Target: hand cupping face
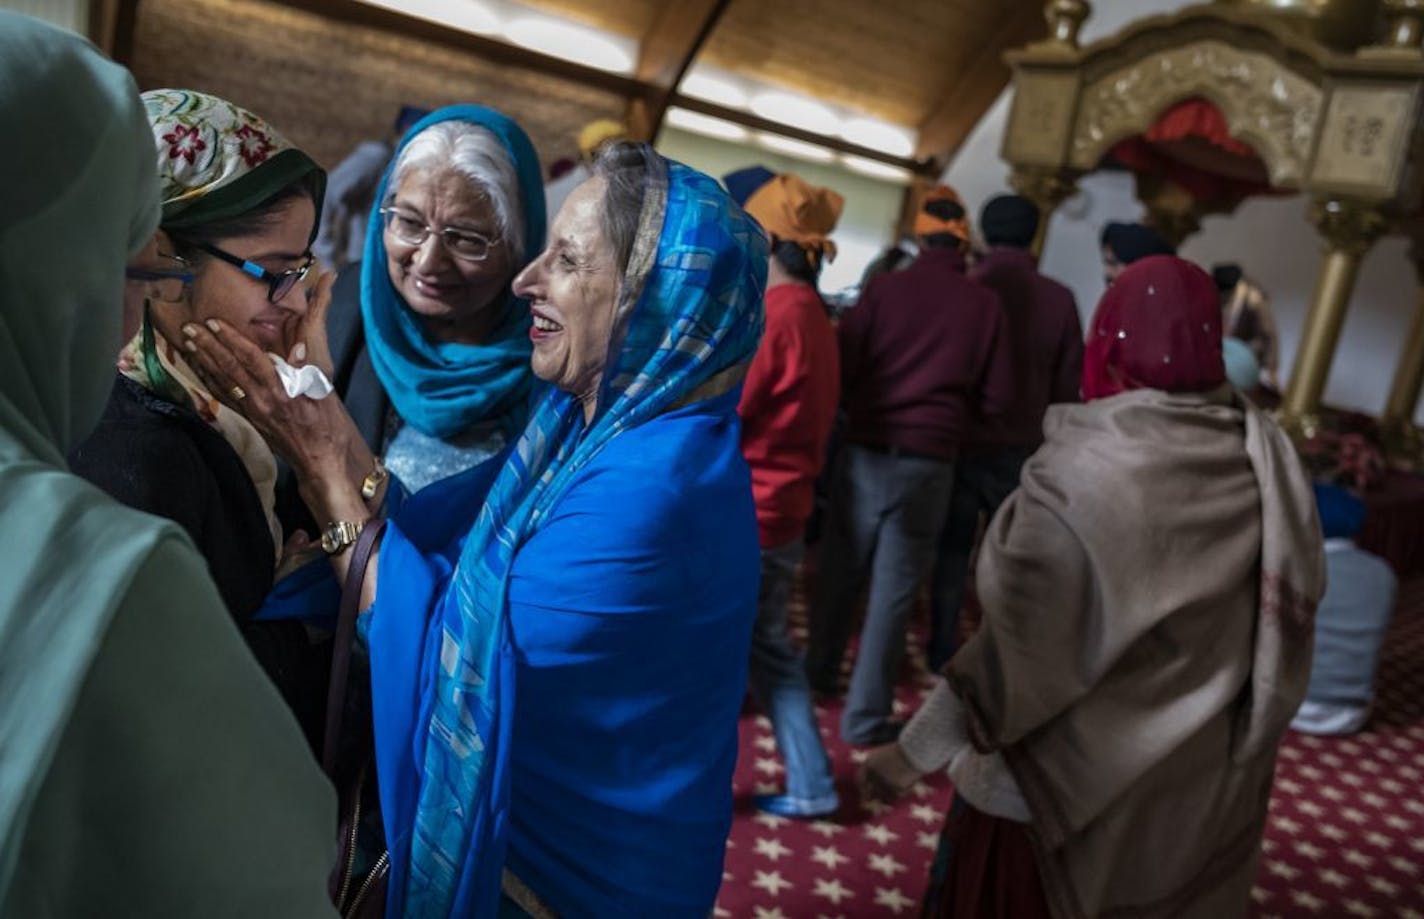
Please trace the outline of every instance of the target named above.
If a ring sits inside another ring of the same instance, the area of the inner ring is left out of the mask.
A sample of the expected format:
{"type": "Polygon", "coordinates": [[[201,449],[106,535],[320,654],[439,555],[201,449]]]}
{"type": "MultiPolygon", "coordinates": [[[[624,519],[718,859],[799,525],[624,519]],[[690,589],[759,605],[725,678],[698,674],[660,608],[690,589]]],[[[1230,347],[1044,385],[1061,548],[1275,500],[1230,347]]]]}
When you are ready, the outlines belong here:
{"type": "MultiPolygon", "coordinates": [[[[184,347],[191,365],[212,394],[230,408],[244,416],[262,435],[272,450],[299,470],[343,464],[349,447],[351,424],[339,400],[292,397],[271,355],[218,319],[208,319],[202,325],[191,323],[183,325],[184,347]]],[[[296,370],[320,370],[310,363],[296,370]]]]}

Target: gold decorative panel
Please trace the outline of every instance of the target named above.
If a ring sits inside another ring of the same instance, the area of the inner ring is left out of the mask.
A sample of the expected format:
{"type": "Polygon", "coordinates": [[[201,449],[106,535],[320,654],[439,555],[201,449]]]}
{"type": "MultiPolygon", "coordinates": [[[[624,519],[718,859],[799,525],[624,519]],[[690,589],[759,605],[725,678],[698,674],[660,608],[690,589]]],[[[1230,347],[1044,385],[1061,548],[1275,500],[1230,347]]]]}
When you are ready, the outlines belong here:
{"type": "Polygon", "coordinates": [[[1012,163],[1034,166],[1058,166],[1063,163],[1072,129],[1078,79],[1076,73],[1020,71],[1015,76],[1013,105],[1003,145],[1003,157],[1012,163]]]}
{"type": "Polygon", "coordinates": [[[1144,133],[1169,106],[1192,97],[1206,97],[1222,111],[1234,137],[1252,146],[1267,166],[1272,183],[1279,187],[1298,187],[1305,181],[1322,104],[1322,89],[1267,54],[1238,48],[1219,40],[1207,39],[1168,49],[1103,75],[1083,90],[1069,161],[1077,169],[1092,170],[1114,142],[1144,133]]]}
{"type": "Polygon", "coordinates": [[[1418,84],[1381,84],[1373,80],[1333,84],[1311,176],[1311,188],[1318,192],[1353,194],[1382,199],[1392,198],[1397,194],[1410,136],[1414,127],[1417,108],[1418,84]]]}

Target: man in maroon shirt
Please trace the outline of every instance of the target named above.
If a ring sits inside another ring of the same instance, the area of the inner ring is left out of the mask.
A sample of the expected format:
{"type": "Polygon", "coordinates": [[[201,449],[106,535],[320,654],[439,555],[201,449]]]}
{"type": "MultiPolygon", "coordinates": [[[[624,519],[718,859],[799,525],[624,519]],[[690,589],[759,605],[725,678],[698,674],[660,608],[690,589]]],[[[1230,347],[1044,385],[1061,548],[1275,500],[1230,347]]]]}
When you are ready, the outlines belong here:
{"type": "Polygon", "coordinates": [[[1012,404],[1014,372],[998,296],[965,277],[968,220],[958,194],[944,185],[930,191],[918,211],[914,228],[923,252],[908,268],[875,279],[840,323],[842,402],[848,416],[842,448],[836,462],[807,657],[808,674],[815,689],[834,692],[862,582],[870,576],[869,601],[841,728],[845,741],[858,745],[882,744],[893,738],[897,725],[891,722],[895,676],[904,653],[906,627],[920,585],[933,559],[948,507],[959,450],[982,416],[1002,414],[1012,404]]]}
{"type": "MultiPolygon", "coordinates": [[[[826,816],[839,807],[831,770],[816,722],[802,657],[790,641],[787,606],[804,551],[804,534],[814,501],[814,483],[824,462],[839,397],[839,364],[836,334],[816,285],[823,263],[835,254],[830,238],[843,207],[843,197],[828,189],[813,187],[795,175],[783,174],[764,181],[745,201],[745,210],[765,228],[772,241],[765,299],[765,332],[747,373],[739,406],[742,423],[742,450],[751,472],[762,556],[758,614],[752,640],[748,681],[767,713],[786,767],[786,794],[758,795],[756,807],[782,817],[807,818],[826,816]]],[[[736,187],[739,173],[728,177],[728,188],[736,187]]]]}
{"type": "Polygon", "coordinates": [[[932,670],[939,671],[956,650],[964,586],[982,512],[988,520],[1017,485],[1022,464],[1042,443],[1042,421],[1049,403],[1078,401],[1083,351],[1081,323],[1071,291],[1040,273],[1030,249],[1040,218],[1036,205],[1021,196],[1007,195],[990,199],[981,212],[981,231],[989,250],[969,273],[970,278],[997,292],[1003,309],[1016,372],[1014,400],[1005,414],[977,423],[957,457],[950,505],[935,565],[931,595],[931,627],[926,656],[932,670]]]}

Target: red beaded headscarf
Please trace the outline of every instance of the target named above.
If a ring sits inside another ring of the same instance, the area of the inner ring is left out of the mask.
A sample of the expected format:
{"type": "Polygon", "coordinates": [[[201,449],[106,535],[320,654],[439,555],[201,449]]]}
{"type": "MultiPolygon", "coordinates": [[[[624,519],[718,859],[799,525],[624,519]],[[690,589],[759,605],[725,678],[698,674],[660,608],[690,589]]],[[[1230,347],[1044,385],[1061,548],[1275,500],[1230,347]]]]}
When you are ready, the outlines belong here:
{"type": "Polygon", "coordinates": [[[1104,398],[1132,389],[1149,388],[1172,392],[1200,392],[1218,387],[1226,381],[1222,350],[1222,320],[1217,291],[1211,276],[1195,265],[1174,256],[1152,256],[1136,262],[1126,269],[1104,295],[1090,324],[1085,349],[1082,387],[1085,400],[1104,398]]]}

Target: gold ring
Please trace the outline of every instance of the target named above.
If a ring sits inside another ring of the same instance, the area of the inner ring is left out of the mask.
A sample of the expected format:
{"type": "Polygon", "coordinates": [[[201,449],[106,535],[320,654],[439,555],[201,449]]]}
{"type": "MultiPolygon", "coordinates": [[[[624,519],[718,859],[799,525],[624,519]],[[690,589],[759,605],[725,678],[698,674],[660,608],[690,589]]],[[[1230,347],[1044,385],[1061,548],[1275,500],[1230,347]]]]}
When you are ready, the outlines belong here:
{"type": "Polygon", "coordinates": [[[229,391],[230,396],[236,401],[240,401],[246,397],[245,391],[239,386],[234,385],[229,391]]]}

